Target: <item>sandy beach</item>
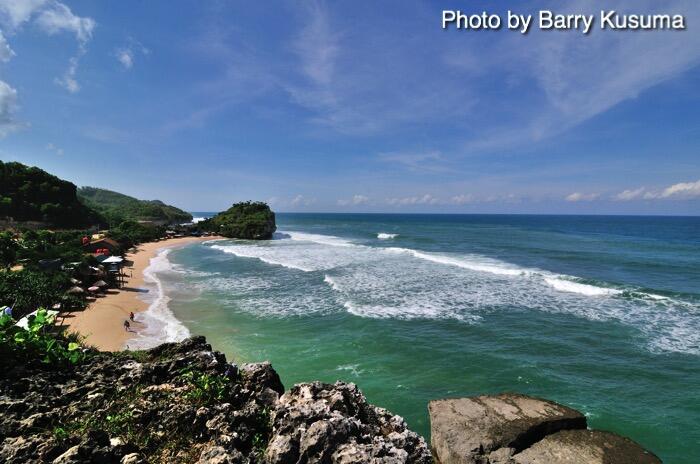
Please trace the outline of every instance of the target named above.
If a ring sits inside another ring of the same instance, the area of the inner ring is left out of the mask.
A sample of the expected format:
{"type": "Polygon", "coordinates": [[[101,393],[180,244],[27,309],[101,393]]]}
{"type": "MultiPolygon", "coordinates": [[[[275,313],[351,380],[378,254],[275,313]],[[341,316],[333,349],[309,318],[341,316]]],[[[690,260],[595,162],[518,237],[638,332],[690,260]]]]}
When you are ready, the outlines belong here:
{"type": "Polygon", "coordinates": [[[138,313],[144,311],[148,308],[148,304],[139,298],[139,294],[145,290],[143,271],[149,266],[151,258],[155,257],[160,249],[183,246],[190,243],[211,240],[219,237],[183,237],[154,242],[139,244],[134,251],[125,255],[126,259],[133,262],[133,266],[123,268],[126,276],[124,285],[119,289],[110,289],[106,296],[100,297],[88,306],[85,310],[66,313],[62,323],[71,332],[76,332],[84,336],[86,343],[104,351],[118,351],[124,349],[125,343],[136,335],[143,326],[137,321],[131,323],[131,331],[126,331],[123,326],[124,321],[128,319],[130,312],[138,313]]]}

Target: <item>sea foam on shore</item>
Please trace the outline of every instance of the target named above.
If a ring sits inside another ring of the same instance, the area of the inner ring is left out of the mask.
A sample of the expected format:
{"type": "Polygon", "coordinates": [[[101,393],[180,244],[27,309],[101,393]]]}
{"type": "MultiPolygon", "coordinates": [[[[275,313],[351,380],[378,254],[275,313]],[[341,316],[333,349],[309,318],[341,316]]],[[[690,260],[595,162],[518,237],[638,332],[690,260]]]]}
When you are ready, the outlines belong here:
{"type": "Polygon", "coordinates": [[[136,315],[135,320],[143,326],[138,327],[138,334],[127,342],[127,349],[145,349],[153,347],[165,342],[174,342],[183,340],[190,336],[190,332],[173,314],[168,305],[170,297],[166,295],[163,282],[159,276],[160,273],[173,272],[174,268],[168,258],[171,248],[166,248],[158,251],[157,255],[151,259],[149,265],[143,270],[144,282],[148,288],[144,298],[149,304],[148,309],[136,315]]]}

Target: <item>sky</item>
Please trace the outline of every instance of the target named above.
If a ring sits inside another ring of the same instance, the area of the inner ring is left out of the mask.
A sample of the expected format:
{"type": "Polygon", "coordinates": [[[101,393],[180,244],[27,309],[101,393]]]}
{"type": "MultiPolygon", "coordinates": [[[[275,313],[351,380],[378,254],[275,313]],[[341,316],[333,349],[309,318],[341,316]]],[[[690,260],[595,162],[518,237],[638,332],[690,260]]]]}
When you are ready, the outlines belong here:
{"type": "Polygon", "coordinates": [[[268,201],[275,211],[432,213],[663,214],[700,215],[700,1],[686,0],[430,1],[186,1],[118,1],[0,0],[0,159],[34,165],[75,183],[111,189],[145,199],[159,199],[191,211],[215,211],[247,199],[268,201]],[[559,13],[599,13],[602,4],[619,12],[684,14],[687,27],[685,31],[532,31],[526,35],[504,29],[493,31],[441,29],[442,9],[460,9],[466,13],[534,13],[543,8],[559,13]]]}

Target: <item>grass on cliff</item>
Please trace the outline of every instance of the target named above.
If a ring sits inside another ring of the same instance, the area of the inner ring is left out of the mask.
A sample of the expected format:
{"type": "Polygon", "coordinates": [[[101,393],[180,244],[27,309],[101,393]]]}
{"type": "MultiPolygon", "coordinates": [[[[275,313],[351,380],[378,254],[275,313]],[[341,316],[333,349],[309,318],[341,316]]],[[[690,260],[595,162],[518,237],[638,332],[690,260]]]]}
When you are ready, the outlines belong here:
{"type": "MultiPolygon", "coordinates": [[[[148,462],[168,462],[176,456],[178,462],[188,462],[182,455],[191,455],[192,462],[196,461],[202,443],[202,424],[195,426],[197,409],[201,407],[211,407],[227,399],[231,392],[233,381],[224,376],[190,368],[185,369],[168,384],[158,385],[137,384],[124,391],[114,391],[105,408],[55,425],[51,432],[57,441],[69,442],[92,431],[104,431],[111,437],[119,437],[127,444],[138,448],[148,462]],[[165,423],[164,416],[172,419],[165,423]]],[[[263,450],[269,433],[259,433],[253,446],[263,450]]],[[[148,352],[138,352],[136,358],[149,361],[148,352]]],[[[134,353],[126,352],[115,355],[127,358],[134,353]]]]}
{"type": "MultiPolygon", "coordinates": [[[[42,435],[60,453],[82,441],[85,436],[98,436],[106,434],[110,438],[119,438],[129,448],[139,452],[147,463],[178,462],[196,462],[203,448],[212,438],[206,423],[211,414],[200,415],[200,411],[216,411],[219,405],[236,402],[237,383],[245,379],[239,374],[209,372],[193,367],[188,367],[157,381],[147,377],[130,384],[99,383],[91,386],[97,393],[85,401],[65,403],[46,423],[42,423],[34,432],[42,435]]],[[[145,351],[109,353],[98,353],[84,347],[79,339],[56,333],[53,326],[53,317],[41,309],[30,322],[28,330],[17,327],[9,317],[0,317],[0,358],[13,365],[24,363],[59,372],[75,372],[94,367],[92,363],[109,362],[109,358],[124,362],[133,361],[150,365],[155,369],[168,365],[171,361],[167,355],[145,351]]],[[[271,434],[270,413],[265,408],[255,420],[256,426],[247,440],[247,449],[253,451],[256,460],[261,461],[271,434]]]]}

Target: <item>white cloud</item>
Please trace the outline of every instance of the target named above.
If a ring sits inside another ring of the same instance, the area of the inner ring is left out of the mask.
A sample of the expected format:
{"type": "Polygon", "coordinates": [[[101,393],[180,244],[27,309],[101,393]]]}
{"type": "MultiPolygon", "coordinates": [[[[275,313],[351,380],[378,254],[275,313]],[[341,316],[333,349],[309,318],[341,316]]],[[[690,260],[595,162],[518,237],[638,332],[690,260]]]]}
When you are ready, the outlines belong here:
{"type": "Polygon", "coordinates": [[[46,150],[50,151],[60,156],[64,154],[64,150],[61,148],[57,147],[52,143],[48,143],[45,148],[46,148],[46,150]]]}
{"type": "Polygon", "coordinates": [[[700,198],[700,180],[693,182],[683,182],[674,184],[659,190],[650,190],[643,187],[635,189],[625,190],[613,196],[612,199],[619,201],[629,201],[642,199],[647,200],[672,199],[691,199],[700,198]]]}
{"type": "Polygon", "coordinates": [[[700,180],[694,182],[678,183],[670,186],[663,190],[660,195],[660,198],[669,198],[673,197],[680,198],[700,198],[700,180]]]}
{"type": "Polygon", "coordinates": [[[642,187],[637,189],[631,189],[625,190],[613,196],[613,199],[619,201],[629,201],[637,199],[642,198],[645,192],[645,188],[642,187]]]}
{"type": "Polygon", "coordinates": [[[40,11],[36,19],[36,24],[43,30],[50,35],[65,31],[74,33],[77,39],[81,45],[85,45],[91,38],[96,24],[92,18],[76,16],[66,5],[56,1],[51,1],[45,8],[40,11]]]}
{"type": "Polygon", "coordinates": [[[425,194],[422,196],[417,196],[398,198],[391,198],[386,200],[386,204],[397,206],[424,205],[434,205],[440,203],[440,200],[430,194],[425,194]]]}
{"type": "Polygon", "coordinates": [[[474,202],[477,199],[471,194],[459,194],[461,195],[454,196],[451,198],[451,202],[456,204],[458,205],[462,205],[474,202]]]}
{"type": "MultiPolygon", "coordinates": [[[[25,23],[32,21],[42,31],[49,35],[53,35],[63,32],[74,33],[79,46],[76,55],[70,58],[68,67],[63,76],[55,78],[55,82],[63,87],[71,93],[77,92],[80,88],[76,78],[79,60],[87,51],[86,47],[92,36],[96,23],[92,18],[76,16],[68,6],[56,0],[0,0],[0,21],[13,33],[25,23]]],[[[0,60],[7,61],[11,56],[6,54],[9,47],[4,40],[0,42],[0,60]]]]}
{"type": "Polygon", "coordinates": [[[352,23],[352,33],[346,33],[349,24],[343,14],[332,15],[340,9],[329,12],[322,0],[310,0],[302,3],[306,8],[301,8],[303,24],[293,48],[297,59],[291,73],[275,73],[275,83],[288,92],[293,102],[313,112],[310,122],[342,133],[353,134],[375,133],[386,128],[408,123],[424,122],[431,119],[448,120],[457,115],[462,115],[469,111],[475,99],[470,89],[433,66],[424,63],[436,54],[422,46],[417,50],[415,43],[377,29],[368,23],[352,23]],[[391,50],[392,58],[387,57],[387,50],[391,50]]]}
{"type": "Polygon", "coordinates": [[[290,205],[295,207],[302,206],[309,206],[317,202],[315,198],[307,198],[300,194],[298,195],[297,195],[290,201],[290,205]]]}
{"type": "Polygon", "coordinates": [[[598,199],[601,195],[597,193],[591,193],[585,194],[587,193],[574,192],[565,197],[565,200],[569,202],[573,202],[592,201],[598,199]]]}
{"type": "Polygon", "coordinates": [[[118,48],[114,51],[114,55],[125,70],[131,69],[133,67],[136,54],[139,53],[145,56],[150,54],[150,50],[138,41],[130,37],[126,46],[118,48]]]}
{"type": "Polygon", "coordinates": [[[72,57],[69,61],[69,66],[63,76],[59,78],[55,78],[55,82],[63,87],[71,93],[75,93],[79,91],[80,87],[75,77],[76,77],[79,59],[82,53],[78,53],[80,55],[72,57]]]}
{"type": "Polygon", "coordinates": [[[338,54],[338,38],[332,27],[324,4],[318,1],[311,1],[306,3],[306,15],[310,19],[303,29],[295,45],[296,50],[300,58],[303,71],[313,82],[322,85],[330,84],[333,78],[336,58],[338,54]]]}
{"type": "Polygon", "coordinates": [[[17,91],[5,82],[0,80],[0,138],[4,137],[8,134],[20,128],[22,126],[15,120],[15,115],[17,108],[17,91]]]}
{"type": "Polygon", "coordinates": [[[369,198],[367,196],[356,194],[350,199],[341,199],[337,201],[337,204],[341,206],[346,206],[350,205],[354,206],[367,204],[369,202],[369,198]]]}
{"type": "Polygon", "coordinates": [[[378,156],[381,161],[397,163],[404,166],[411,171],[422,172],[445,172],[447,169],[443,164],[444,159],[439,151],[429,151],[425,152],[396,152],[380,153],[378,156]]]}
{"type": "Polygon", "coordinates": [[[6,39],[0,30],[0,62],[8,62],[14,55],[15,57],[15,52],[11,48],[6,39]]]}
{"type": "MultiPolygon", "coordinates": [[[[503,35],[485,46],[479,57],[481,68],[488,68],[487,76],[512,76],[520,82],[532,81],[541,92],[541,96],[530,91],[513,98],[514,109],[512,118],[480,131],[462,145],[467,152],[493,151],[553,137],[605,112],[623,102],[634,99],[650,88],[676,77],[696,66],[700,61],[700,35],[676,31],[655,31],[650,34],[643,34],[594,30],[586,37],[578,33],[559,34],[555,41],[550,32],[534,29],[526,38],[519,35],[503,35]],[[516,111],[524,105],[538,109],[528,112],[516,111]]],[[[683,13],[688,24],[693,24],[700,20],[700,3],[695,0],[669,0],[662,2],[651,0],[619,0],[614,4],[617,11],[653,13],[683,13]]],[[[597,0],[563,0],[544,4],[561,11],[597,14],[601,7],[597,0]]],[[[471,72],[464,72],[464,80],[478,82],[471,72]]],[[[464,61],[468,67],[474,58],[468,54],[464,61]]],[[[503,95],[508,92],[508,83],[503,83],[503,95]]],[[[491,103],[492,99],[484,99],[484,103],[491,103]]]]}
{"type": "Polygon", "coordinates": [[[48,0],[0,0],[0,15],[5,26],[10,29],[14,29],[18,27],[23,23],[29,20],[32,15],[46,4],[48,0]]]}
{"type": "Polygon", "coordinates": [[[125,69],[130,69],[133,65],[133,52],[129,49],[116,49],[115,54],[116,58],[125,69]]]}
{"type": "Polygon", "coordinates": [[[86,17],[81,17],[74,15],[70,9],[65,5],[57,1],[53,1],[37,15],[36,23],[40,28],[50,35],[56,34],[60,32],[70,32],[74,33],[79,44],[79,48],[77,54],[70,58],[68,68],[62,77],[55,79],[56,83],[62,86],[71,93],[75,93],[79,91],[80,87],[76,79],[77,70],[80,58],[86,53],[86,44],[91,39],[93,31],[96,25],[93,19],[86,17]]]}

